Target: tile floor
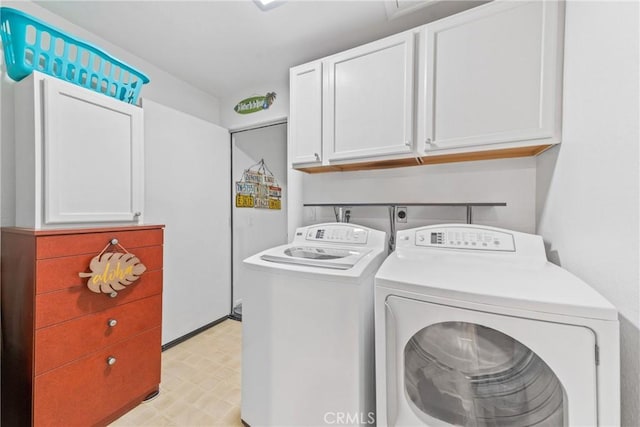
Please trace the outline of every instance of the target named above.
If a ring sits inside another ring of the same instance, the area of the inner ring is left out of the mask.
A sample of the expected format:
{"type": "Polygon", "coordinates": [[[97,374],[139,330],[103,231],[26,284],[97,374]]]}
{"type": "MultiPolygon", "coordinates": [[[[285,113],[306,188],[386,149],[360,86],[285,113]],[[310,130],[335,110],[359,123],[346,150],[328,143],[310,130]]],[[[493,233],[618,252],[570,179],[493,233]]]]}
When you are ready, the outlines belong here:
{"type": "Polygon", "coordinates": [[[111,424],[112,427],[131,426],[173,426],[188,427],[211,426],[242,426],[240,420],[241,323],[233,320],[227,320],[162,353],[162,378],[159,397],[143,403],[111,424]]]}

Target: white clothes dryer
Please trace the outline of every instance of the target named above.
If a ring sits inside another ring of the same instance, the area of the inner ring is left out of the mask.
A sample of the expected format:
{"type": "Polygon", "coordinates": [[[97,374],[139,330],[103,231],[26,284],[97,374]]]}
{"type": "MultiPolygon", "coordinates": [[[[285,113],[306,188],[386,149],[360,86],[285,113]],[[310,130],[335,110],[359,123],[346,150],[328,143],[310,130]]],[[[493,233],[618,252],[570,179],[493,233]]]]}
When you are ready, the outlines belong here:
{"type": "Polygon", "coordinates": [[[397,251],[388,257],[376,275],[376,350],[378,426],[599,426],[620,425],[619,323],[617,311],[606,299],[574,275],[547,261],[542,237],[490,227],[455,224],[419,228],[397,232],[397,251]]]}
{"type": "Polygon", "coordinates": [[[243,330],[241,418],[247,424],[253,426],[312,426],[337,424],[364,425],[373,423],[375,412],[374,316],[374,275],[386,255],[386,233],[352,224],[332,223],[298,228],[292,242],[257,254],[244,260],[251,274],[243,299],[243,330]]]}

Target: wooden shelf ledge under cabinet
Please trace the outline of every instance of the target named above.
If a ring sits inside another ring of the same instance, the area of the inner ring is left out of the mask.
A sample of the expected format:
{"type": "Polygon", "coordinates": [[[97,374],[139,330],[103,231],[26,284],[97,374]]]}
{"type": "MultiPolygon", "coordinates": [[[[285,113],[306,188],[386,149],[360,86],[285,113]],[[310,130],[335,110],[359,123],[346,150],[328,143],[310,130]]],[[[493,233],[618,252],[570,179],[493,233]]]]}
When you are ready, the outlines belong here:
{"type": "Polygon", "coordinates": [[[307,173],[320,173],[371,170],[415,166],[473,161],[525,157],[537,156],[554,145],[549,144],[541,145],[470,152],[426,156],[414,158],[414,157],[400,159],[372,161],[335,165],[319,166],[294,168],[307,173]]]}

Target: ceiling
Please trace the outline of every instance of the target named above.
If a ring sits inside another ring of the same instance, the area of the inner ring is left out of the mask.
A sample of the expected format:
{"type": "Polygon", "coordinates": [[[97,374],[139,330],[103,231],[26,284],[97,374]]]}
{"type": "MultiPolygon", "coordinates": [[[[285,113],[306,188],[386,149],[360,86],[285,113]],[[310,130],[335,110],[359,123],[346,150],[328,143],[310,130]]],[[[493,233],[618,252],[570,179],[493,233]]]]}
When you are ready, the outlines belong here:
{"type": "Polygon", "coordinates": [[[343,0],[339,1],[315,0],[300,0],[284,2],[271,10],[263,11],[251,0],[211,1],[68,1],[43,0],[35,2],[49,10],[146,60],[214,96],[221,98],[262,85],[287,82],[290,67],[396,33],[475,6],[483,2],[454,0],[435,2],[411,13],[389,20],[384,1],[343,0]]]}

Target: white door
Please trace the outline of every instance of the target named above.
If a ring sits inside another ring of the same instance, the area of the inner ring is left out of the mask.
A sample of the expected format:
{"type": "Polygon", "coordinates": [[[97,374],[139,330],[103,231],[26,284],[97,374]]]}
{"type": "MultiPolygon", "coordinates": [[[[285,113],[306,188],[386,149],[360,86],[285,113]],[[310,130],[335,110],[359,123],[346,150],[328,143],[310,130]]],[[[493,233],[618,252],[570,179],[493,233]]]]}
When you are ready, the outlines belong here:
{"type": "Polygon", "coordinates": [[[143,200],[144,177],[143,164],[143,109],[56,79],[44,79],[44,145],[43,161],[44,169],[44,222],[48,224],[81,223],[126,222],[141,220],[143,200]]]}
{"type": "MultiPolygon", "coordinates": [[[[287,175],[287,123],[234,133],[232,137],[232,174],[234,181],[239,181],[242,177],[243,171],[262,160],[275,177],[282,190],[281,209],[262,209],[233,207],[233,268],[233,305],[235,314],[241,314],[240,306],[249,280],[248,269],[242,260],[263,250],[287,243],[287,200],[288,196],[287,175]]],[[[232,195],[232,200],[235,200],[235,190],[232,195]]],[[[233,188],[236,184],[232,182],[233,188]]]]}
{"type": "Polygon", "coordinates": [[[392,366],[387,375],[387,422],[389,426],[421,425],[438,426],[458,425],[467,426],[540,426],[597,425],[595,338],[593,331],[585,327],[533,320],[464,309],[389,295],[386,302],[387,336],[396,337],[386,343],[387,366],[392,366]]]}
{"type": "Polygon", "coordinates": [[[319,165],[322,161],[322,66],[321,61],[295,67],[290,70],[290,105],[289,128],[289,139],[291,146],[291,164],[296,165],[314,163],[319,165]]]}
{"type": "Polygon", "coordinates": [[[231,238],[229,194],[230,190],[230,136],[226,129],[144,98],[146,147],[145,152],[145,172],[146,194],[145,201],[146,223],[165,224],[163,302],[163,345],[171,341],[230,314],[231,286],[231,238]]]}
{"type": "Polygon", "coordinates": [[[559,142],[561,97],[563,2],[541,1],[526,2],[496,1],[426,25],[422,30],[420,48],[420,84],[418,104],[418,138],[427,151],[464,146],[539,140],[541,144],[559,142]]]}
{"type": "Polygon", "coordinates": [[[405,32],[333,56],[323,62],[323,70],[325,77],[324,93],[323,138],[326,153],[329,162],[341,160],[364,159],[373,157],[413,153],[413,105],[414,33],[405,32]]]}

